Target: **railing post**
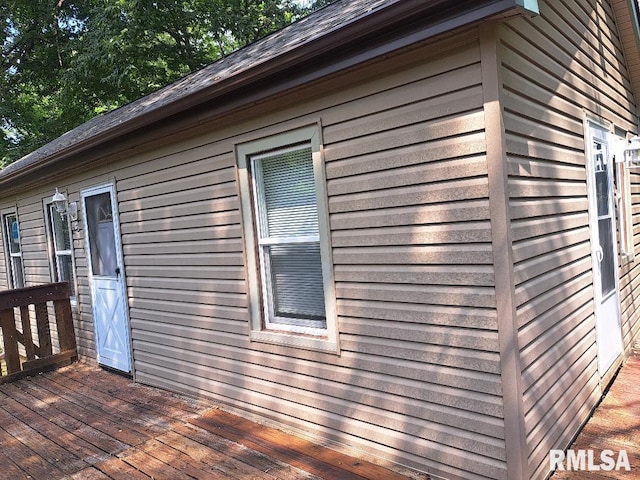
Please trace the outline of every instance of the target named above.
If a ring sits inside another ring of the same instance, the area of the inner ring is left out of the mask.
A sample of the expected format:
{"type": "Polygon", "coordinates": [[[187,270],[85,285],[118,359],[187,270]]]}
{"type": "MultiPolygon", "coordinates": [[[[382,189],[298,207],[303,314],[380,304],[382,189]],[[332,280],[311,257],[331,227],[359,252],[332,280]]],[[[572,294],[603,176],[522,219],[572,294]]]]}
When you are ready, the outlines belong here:
{"type": "Polygon", "coordinates": [[[52,343],[51,338],[47,305],[45,302],[35,304],[35,312],[39,345],[39,356],[40,358],[52,355],[52,343]]]}
{"type": "Polygon", "coordinates": [[[35,348],[32,336],[31,325],[31,321],[29,309],[29,305],[24,305],[20,307],[20,315],[22,327],[22,340],[25,350],[27,360],[34,360],[36,355],[35,348]]]}
{"type": "Polygon", "coordinates": [[[61,351],[74,350],[77,348],[75,334],[73,324],[70,302],[69,298],[54,301],[54,306],[59,342],[61,351]]]}
{"type": "Polygon", "coordinates": [[[8,374],[16,373],[21,371],[21,366],[18,349],[17,333],[13,308],[0,310],[0,324],[2,327],[5,355],[5,360],[8,374]]]}

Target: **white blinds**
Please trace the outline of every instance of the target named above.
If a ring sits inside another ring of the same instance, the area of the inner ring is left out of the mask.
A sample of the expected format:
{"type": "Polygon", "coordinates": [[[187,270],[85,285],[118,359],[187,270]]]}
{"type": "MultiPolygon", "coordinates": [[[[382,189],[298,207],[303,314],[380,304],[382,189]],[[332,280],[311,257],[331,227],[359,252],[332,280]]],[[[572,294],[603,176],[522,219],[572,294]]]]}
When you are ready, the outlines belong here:
{"type": "MultiPolygon", "coordinates": [[[[282,245],[267,247],[271,269],[271,282],[273,291],[274,311],[276,317],[304,320],[324,320],[325,316],[321,258],[319,244],[315,243],[306,244],[282,245]]],[[[315,322],[303,322],[315,327],[315,322]]]]}
{"type": "Polygon", "coordinates": [[[302,146],[252,158],[258,226],[259,247],[265,298],[268,308],[267,323],[293,325],[316,328],[326,328],[322,265],[319,239],[318,210],[311,147],[302,146]]]}
{"type": "Polygon", "coordinates": [[[318,214],[313,167],[310,148],[301,149],[277,153],[272,156],[262,158],[257,164],[261,179],[264,203],[258,208],[265,210],[262,216],[261,234],[262,238],[318,235],[318,214]]]}

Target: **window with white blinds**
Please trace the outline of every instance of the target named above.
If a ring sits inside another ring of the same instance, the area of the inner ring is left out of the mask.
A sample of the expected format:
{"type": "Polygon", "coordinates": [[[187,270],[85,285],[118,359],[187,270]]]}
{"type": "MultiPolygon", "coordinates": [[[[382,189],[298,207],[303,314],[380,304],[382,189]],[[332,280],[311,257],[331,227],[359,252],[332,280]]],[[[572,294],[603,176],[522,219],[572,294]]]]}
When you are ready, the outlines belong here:
{"type": "Polygon", "coordinates": [[[303,127],[236,145],[247,268],[251,324],[250,339],[256,341],[333,352],[339,352],[336,318],[336,305],[330,244],[328,206],[323,162],[321,152],[319,124],[303,127]]]}
{"type": "Polygon", "coordinates": [[[257,214],[257,235],[263,290],[267,326],[288,325],[326,329],[326,320],[318,216],[318,209],[311,146],[289,148],[251,157],[251,166],[254,189],[255,210],[257,214]]]}

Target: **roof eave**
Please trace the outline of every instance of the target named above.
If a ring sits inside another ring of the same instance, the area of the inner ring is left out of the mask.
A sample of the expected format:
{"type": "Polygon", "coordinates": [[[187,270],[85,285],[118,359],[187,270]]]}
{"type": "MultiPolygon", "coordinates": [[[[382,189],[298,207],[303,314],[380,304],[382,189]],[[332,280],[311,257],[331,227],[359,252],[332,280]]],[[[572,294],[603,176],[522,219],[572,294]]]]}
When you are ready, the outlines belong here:
{"type": "MultiPolygon", "coordinates": [[[[454,0],[439,0],[428,2],[421,0],[404,0],[349,24],[335,31],[274,57],[270,60],[238,72],[216,83],[157,108],[152,109],[89,137],[78,141],[73,139],[75,129],[60,137],[70,136],[69,145],[43,158],[37,158],[38,150],[0,171],[0,185],[5,185],[22,177],[96,148],[120,137],[196,107],[206,102],[210,102],[240,88],[249,86],[279,72],[310,62],[328,53],[342,49],[346,44],[353,45],[375,32],[384,33],[421,13],[439,8],[445,11],[456,11],[456,15],[420,29],[383,47],[379,47],[369,53],[371,59],[411,44],[484,19],[507,13],[537,13],[537,0],[493,0],[466,2],[464,12],[459,6],[461,2],[454,0]]],[[[354,64],[368,60],[367,55],[359,55],[354,64]]]]}
{"type": "Polygon", "coordinates": [[[622,45],[627,68],[629,73],[631,86],[636,102],[636,108],[640,112],[640,7],[637,0],[614,0],[612,3],[620,37],[622,45]]]}

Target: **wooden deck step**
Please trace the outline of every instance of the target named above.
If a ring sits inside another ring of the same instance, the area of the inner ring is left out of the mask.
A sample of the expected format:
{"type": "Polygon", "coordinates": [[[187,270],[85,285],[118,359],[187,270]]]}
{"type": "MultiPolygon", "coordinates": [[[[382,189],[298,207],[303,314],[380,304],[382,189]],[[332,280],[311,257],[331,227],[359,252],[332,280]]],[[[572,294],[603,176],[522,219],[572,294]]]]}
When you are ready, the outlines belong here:
{"type": "Polygon", "coordinates": [[[190,420],[191,423],[212,433],[243,445],[253,450],[267,454],[281,461],[325,479],[338,480],[406,480],[406,477],[378,465],[357,459],[328,448],[324,447],[274,428],[259,424],[221,410],[213,410],[195,419],[190,420]]]}

